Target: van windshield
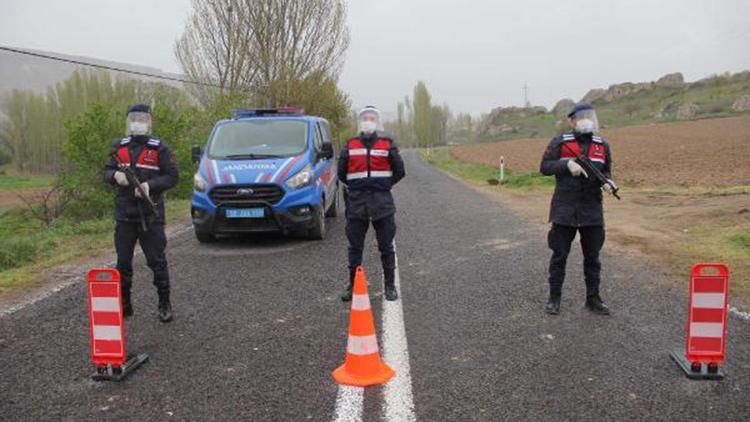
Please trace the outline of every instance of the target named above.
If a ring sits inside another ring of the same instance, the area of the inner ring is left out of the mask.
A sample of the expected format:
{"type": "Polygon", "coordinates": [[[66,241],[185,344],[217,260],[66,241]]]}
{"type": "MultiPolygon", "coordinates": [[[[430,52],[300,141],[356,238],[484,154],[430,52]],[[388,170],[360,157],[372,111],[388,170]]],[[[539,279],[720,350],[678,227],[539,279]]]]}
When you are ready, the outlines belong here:
{"type": "Polygon", "coordinates": [[[254,120],[244,120],[227,122],[216,128],[212,137],[208,153],[211,158],[218,159],[248,159],[291,156],[298,155],[306,149],[307,141],[307,122],[300,120],[290,120],[279,119],[267,120],[258,119],[254,120]]]}

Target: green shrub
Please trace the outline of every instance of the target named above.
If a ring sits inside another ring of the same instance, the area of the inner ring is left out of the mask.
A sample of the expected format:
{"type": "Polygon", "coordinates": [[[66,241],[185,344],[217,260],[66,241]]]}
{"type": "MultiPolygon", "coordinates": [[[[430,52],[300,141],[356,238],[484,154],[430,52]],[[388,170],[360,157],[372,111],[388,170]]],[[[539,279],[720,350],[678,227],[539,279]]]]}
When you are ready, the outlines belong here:
{"type": "Polygon", "coordinates": [[[114,193],[114,189],[104,182],[103,169],[114,140],[121,137],[124,119],[124,111],[98,104],[93,104],[83,116],[70,120],[67,126],[68,134],[62,146],[64,155],[67,161],[66,168],[62,176],[64,195],[71,199],[68,212],[77,218],[82,219],[103,217],[107,212],[111,212],[111,206],[114,193]]]}
{"type": "Polygon", "coordinates": [[[44,245],[33,237],[27,237],[25,238],[12,238],[0,239],[0,271],[3,271],[21,266],[32,261],[44,245]]]}

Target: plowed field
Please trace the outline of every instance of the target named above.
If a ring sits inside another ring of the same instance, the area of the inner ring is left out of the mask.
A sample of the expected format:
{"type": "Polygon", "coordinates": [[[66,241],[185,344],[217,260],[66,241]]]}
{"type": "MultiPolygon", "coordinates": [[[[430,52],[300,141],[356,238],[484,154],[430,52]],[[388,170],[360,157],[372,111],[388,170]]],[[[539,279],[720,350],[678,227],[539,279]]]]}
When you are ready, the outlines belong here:
{"type": "MultiPolygon", "coordinates": [[[[621,185],[635,187],[664,187],[668,186],[685,187],[723,187],[743,185],[750,185],[750,115],[745,116],[605,130],[603,135],[612,147],[615,180],[621,185]]],[[[518,172],[538,171],[541,157],[549,139],[521,139],[476,145],[456,147],[450,152],[458,160],[497,166],[500,156],[504,156],[507,167],[518,172]]]]}

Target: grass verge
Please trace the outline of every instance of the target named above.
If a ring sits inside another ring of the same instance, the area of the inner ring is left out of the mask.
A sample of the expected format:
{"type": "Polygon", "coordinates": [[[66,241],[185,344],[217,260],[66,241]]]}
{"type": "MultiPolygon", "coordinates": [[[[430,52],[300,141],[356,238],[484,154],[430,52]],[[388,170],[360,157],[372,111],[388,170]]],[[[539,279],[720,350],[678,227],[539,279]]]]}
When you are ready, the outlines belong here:
{"type": "Polygon", "coordinates": [[[713,263],[717,262],[726,264],[730,271],[730,303],[734,303],[737,297],[746,305],[750,306],[750,223],[743,222],[738,226],[711,225],[707,224],[701,227],[697,227],[693,233],[700,242],[688,242],[683,246],[693,258],[682,267],[687,268],[696,262],[699,256],[701,261],[713,263]]]}
{"type": "MultiPolygon", "coordinates": [[[[17,207],[0,215],[0,296],[14,289],[19,289],[33,285],[41,281],[43,271],[48,269],[77,259],[93,257],[112,247],[114,223],[111,217],[75,223],[65,219],[58,219],[49,227],[43,227],[40,221],[29,218],[27,210],[17,207]]],[[[169,200],[166,206],[167,222],[172,222],[189,215],[189,200],[169,200]]]]}
{"type": "Polygon", "coordinates": [[[0,175],[0,192],[5,191],[15,191],[28,189],[48,187],[52,186],[56,176],[47,175],[33,176],[18,176],[0,175]]]}
{"type": "MultiPolygon", "coordinates": [[[[455,176],[473,183],[485,185],[488,184],[488,180],[499,178],[499,170],[495,167],[482,164],[469,163],[460,161],[452,157],[448,148],[437,148],[430,151],[422,150],[420,152],[424,160],[437,168],[455,176]]],[[[550,189],[554,187],[555,182],[553,177],[549,176],[544,176],[537,172],[517,173],[505,168],[505,179],[501,186],[505,188],[520,190],[543,189],[550,189]]]]}

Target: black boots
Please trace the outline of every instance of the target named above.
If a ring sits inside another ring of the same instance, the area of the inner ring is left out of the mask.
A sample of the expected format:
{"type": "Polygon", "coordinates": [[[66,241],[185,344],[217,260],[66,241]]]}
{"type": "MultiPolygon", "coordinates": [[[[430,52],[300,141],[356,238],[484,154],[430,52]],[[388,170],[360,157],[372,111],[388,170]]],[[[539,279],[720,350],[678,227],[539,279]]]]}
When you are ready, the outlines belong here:
{"type": "Polygon", "coordinates": [[[354,270],[350,269],[349,280],[348,284],[345,289],[345,290],[341,295],[341,300],[344,302],[348,302],[352,300],[353,288],[354,283],[354,279],[356,272],[356,270],[354,270]]]}
{"type": "Polygon", "coordinates": [[[122,291],[122,304],[123,318],[128,318],[133,316],[134,314],[129,291],[122,291]]]}
{"type": "MultiPolygon", "coordinates": [[[[158,296],[158,316],[160,321],[164,323],[172,321],[173,317],[170,300],[170,291],[168,287],[166,288],[157,288],[158,296]]],[[[126,318],[132,317],[134,313],[132,305],[130,292],[126,290],[122,290],[122,305],[123,317],[126,318]]]]}
{"type": "Polygon", "coordinates": [[[545,307],[545,312],[550,315],[560,315],[560,307],[561,297],[556,295],[550,295],[547,303],[545,307]]]}
{"type": "Polygon", "coordinates": [[[390,301],[394,301],[398,299],[398,294],[394,284],[390,284],[392,285],[386,284],[385,287],[385,292],[384,292],[386,300],[390,301]]]}
{"type": "Polygon", "coordinates": [[[349,284],[345,289],[345,290],[341,295],[341,300],[344,302],[349,302],[352,300],[353,290],[353,284],[349,284]]]}
{"type": "MultiPolygon", "coordinates": [[[[587,297],[585,304],[586,308],[593,313],[600,315],[610,315],[610,311],[606,304],[604,304],[600,297],[597,295],[593,296],[587,297]]],[[[545,313],[552,315],[556,315],[560,314],[560,297],[558,296],[551,295],[545,307],[545,313]]]]}
{"type": "Polygon", "coordinates": [[[390,301],[394,301],[398,299],[398,295],[395,284],[395,269],[384,269],[384,293],[386,300],[390,301]]]}
{"type": "Polygon", "coordinates": [[[610,310],[603,302],[599,295],[592,296],[588,296],[586,300],[585,307],[593,313],[601,315],[610,315],[610,310]]]}
{"type": "Polygon", "coordinates": [[[158,314],[159,320],[163,323],[167,323],[173,320],[173,315],[170,300],[170,292],[169,288],[159,288],[158,291],[159,302],[158,307],[158,314]]]}
{"type": "MultiPolygon", "coordinates": [[[[398,299],[398,295],[395,284],[395,269],[384,269],[384,295],[387,301],[394,301],[398,299]]],[[[349,282],[344,291],[340,297],[343,302],[348,302],[352,300],[354,278],[357,270],[350,270],[350,275],[349,282]]]]}

